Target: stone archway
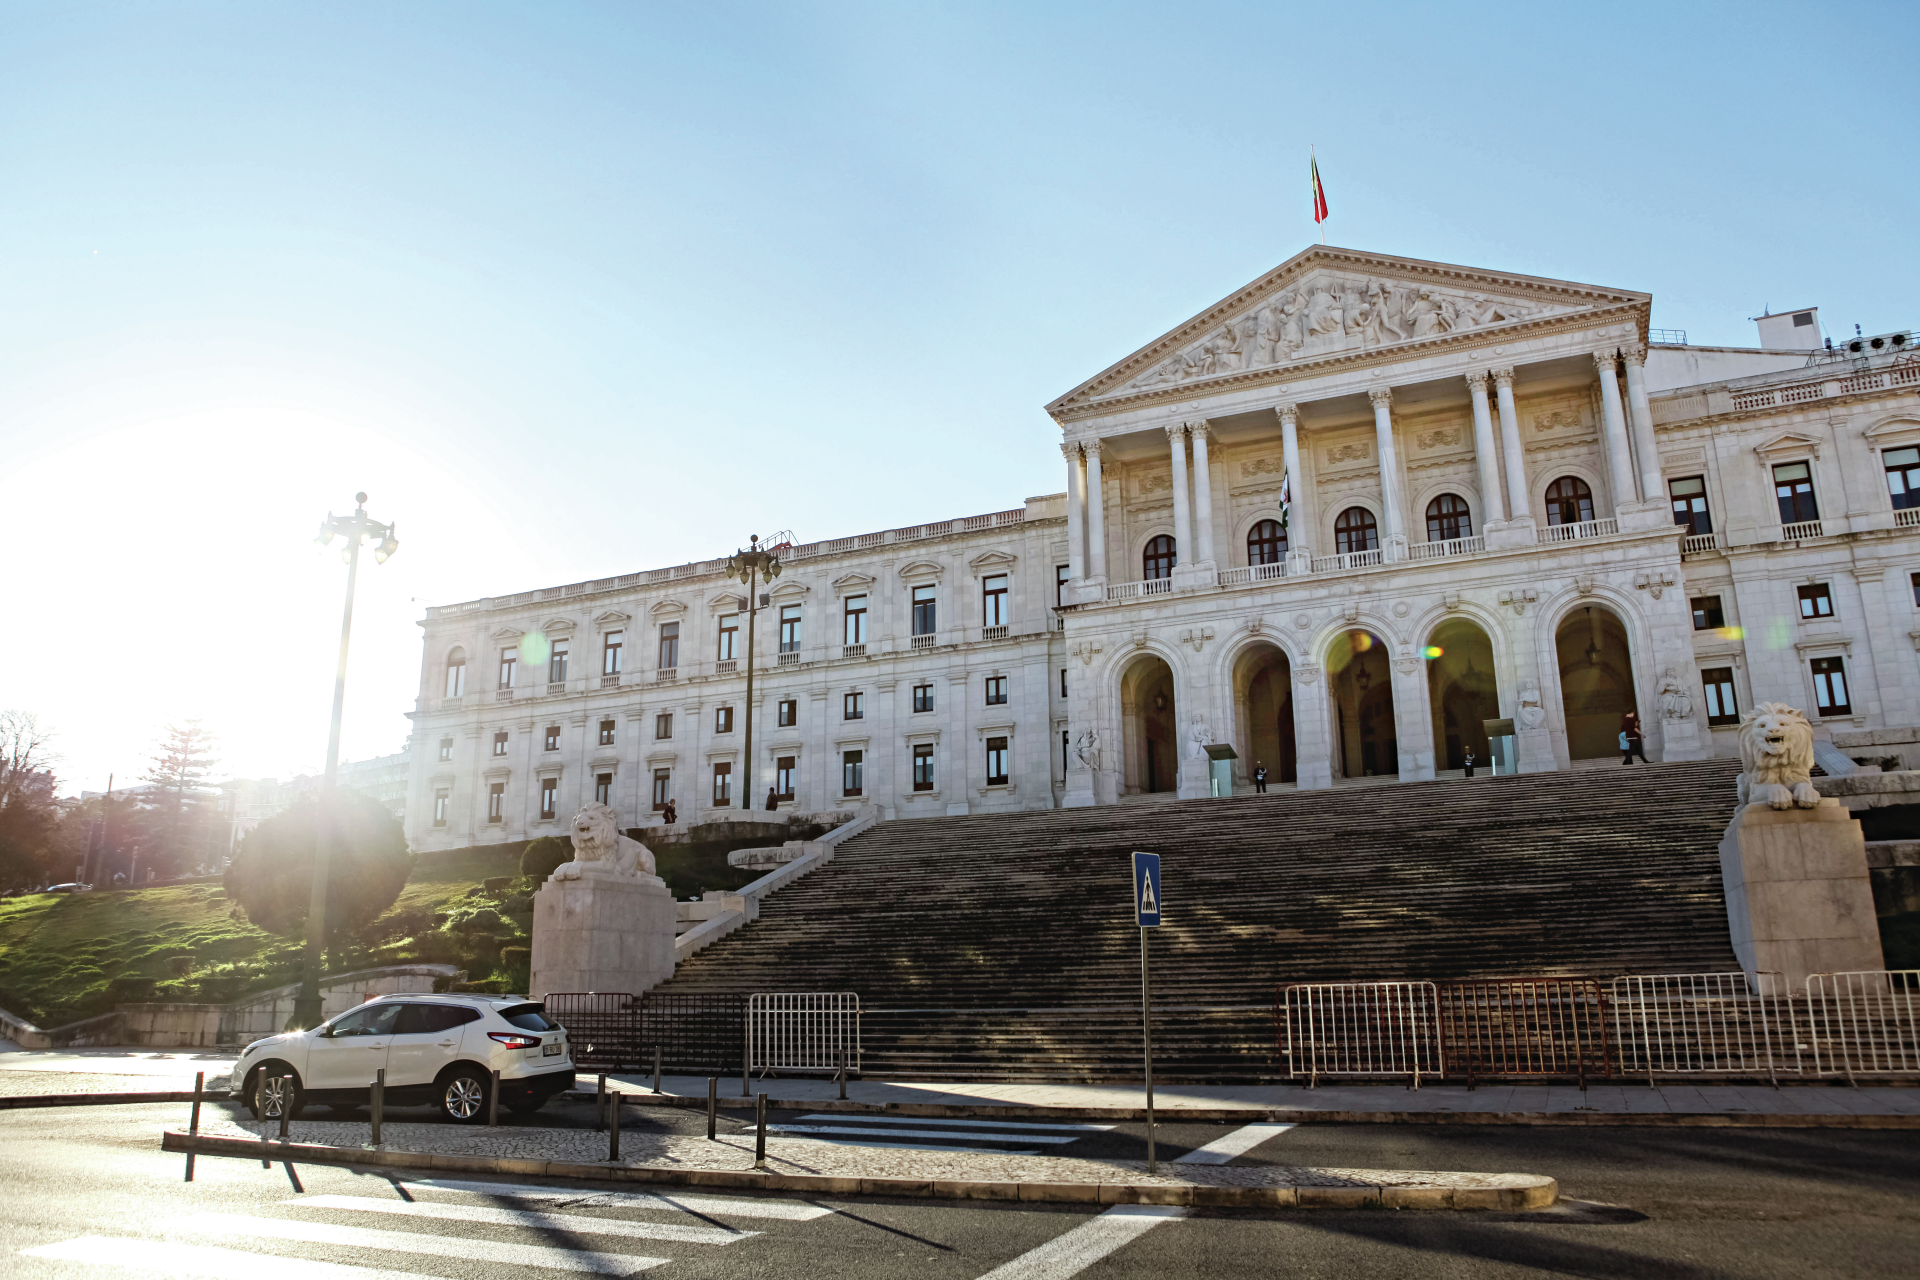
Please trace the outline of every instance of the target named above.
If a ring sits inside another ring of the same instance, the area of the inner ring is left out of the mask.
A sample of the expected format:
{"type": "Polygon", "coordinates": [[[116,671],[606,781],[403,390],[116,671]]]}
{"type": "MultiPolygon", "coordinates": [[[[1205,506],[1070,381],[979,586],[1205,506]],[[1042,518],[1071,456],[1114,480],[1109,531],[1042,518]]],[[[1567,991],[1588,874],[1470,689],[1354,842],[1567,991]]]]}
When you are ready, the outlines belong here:
{"type": "Polygon", "coordinates": [[[1598,604],[1575,607],[1562,619],[1555,633],[1569,760],[1590,759],[1617,755],[1622,716],[1637,709],[1628,637],[1623,621],[1610,609],[1598,604]]]}
{"type": "Polygon", "coordinates": [[[1173,673],[1165,660],[1151,653],[1136,658],[1127,668],[1120,680],[1123,744],[1123,795],[1176,791],[1179,783],[1179,737],[1173,673]]]}
{"type": "Polygon", "coordinates": [[[1270,783],[1294,783],[1298,780],[1291,665],[1285,652],[1271,643],[1260,642],[1250,645],[1236,657],[1233,669],[1234,706],[1237,731],[1236,747],[1242,758],[1237,762],[1236,775],[1250,782],[1257,763],[1265,763],[1270,783]]]}
{"type": "Polygon", "coordinates": [[[1333,638],[1327,658],[1335,746],[1334,761],[1343,778],[1391,775],[1399,773],[1397,732],[1388,649],[1384,641],[1369,631],[1351,630],[1333,638]]]}
{"type": "Polygon", "coordinates": [[[1458,617],[1445,619],[1435,627],[1424,647],[1437,771],[1464,769],[1466,753],[1472,753],[1477,768],[1484,769],[1490,766],[1490,749],[1483,721],[1500,717],[1492,644],[1486,632],[1474,621],[1458,617]]]}

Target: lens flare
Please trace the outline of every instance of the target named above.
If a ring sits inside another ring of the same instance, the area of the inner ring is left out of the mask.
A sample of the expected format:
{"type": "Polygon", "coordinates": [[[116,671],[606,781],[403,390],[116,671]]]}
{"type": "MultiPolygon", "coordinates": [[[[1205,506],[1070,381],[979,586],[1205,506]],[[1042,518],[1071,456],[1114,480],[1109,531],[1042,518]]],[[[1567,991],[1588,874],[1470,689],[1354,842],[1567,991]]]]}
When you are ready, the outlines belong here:
{"type": "Polygon", "coordinates": [[[1435,645],[1429,645],[1423,651],[1424,657],[1430,661],[1435,660],[1443,656],[1444,651],[1442,647],[1435,645]]]}
{"type": "Polygon", "coordinates": [[[1352,632],[1351,637],[1351,648],[1357,653],[1369,651],[1375,643],[1374,637],[1369,632],[1352,632]]]}
{"type": "Polygon", "coordinates": [[[544,633],[536,631],[528,633],[521,638],[518,647],[522,661],[535,666],[546,663],[551,653],[551,644],[544,633]]]}

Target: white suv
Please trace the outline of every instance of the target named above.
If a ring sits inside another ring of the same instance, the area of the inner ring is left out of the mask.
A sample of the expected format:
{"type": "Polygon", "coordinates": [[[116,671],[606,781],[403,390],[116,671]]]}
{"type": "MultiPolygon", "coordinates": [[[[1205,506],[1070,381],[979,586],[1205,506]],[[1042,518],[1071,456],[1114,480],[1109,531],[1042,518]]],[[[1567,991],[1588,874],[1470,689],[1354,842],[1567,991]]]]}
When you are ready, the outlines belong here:
{"type": "Polygon", "coordinates": [[[309,1101],[348,1111],[368,1104],[375,1070],[386,1069],[386,1101],[399,1105],[432,1102],[453,1122],[484,1122],[494,1071],[499,1072],[501,1104],[518,1113],[535,1112],[550,1096],[573,1087],[575,1075],[565,1030],[546,1016],[542,1005],[516,996],[404,994],[377,997],[312,1029],[262,1039],[247,1046],[232,1072],[242,1098],[258,1119],[297,1116],[309,1101]]]}

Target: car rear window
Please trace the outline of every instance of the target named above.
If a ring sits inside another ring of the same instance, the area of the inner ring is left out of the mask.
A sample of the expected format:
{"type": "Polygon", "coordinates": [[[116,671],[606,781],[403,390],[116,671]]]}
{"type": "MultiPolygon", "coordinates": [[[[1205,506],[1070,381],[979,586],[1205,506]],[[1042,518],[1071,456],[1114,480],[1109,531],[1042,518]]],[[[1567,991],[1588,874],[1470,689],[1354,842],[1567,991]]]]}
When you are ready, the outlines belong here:
{"type": "Polygon", "coordinates": [[[479,1009],[448,1004],[405,1004],[395,1029],[395,1034],[430,1034],[450,1030],[480,1017],[479,1009]]]}
{"type": "Polygon", "coordinates": [[[535,1032],[556,1031],[562,1028],[545,1016],[542,1005],[531,1003],[503,1008],[499,1015],[511,1025],[523,1030],[535,1032]]]}

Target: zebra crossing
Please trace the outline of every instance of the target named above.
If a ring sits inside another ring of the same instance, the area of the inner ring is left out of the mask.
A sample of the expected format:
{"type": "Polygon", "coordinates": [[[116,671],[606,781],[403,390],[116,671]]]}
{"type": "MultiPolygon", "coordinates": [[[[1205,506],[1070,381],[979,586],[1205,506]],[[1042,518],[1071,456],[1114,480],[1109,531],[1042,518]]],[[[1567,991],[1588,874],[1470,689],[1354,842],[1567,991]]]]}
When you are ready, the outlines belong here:
{"type": "Polygon", "coordinates": [[[395,1198],[328,1194],[301,1195],[278,1204],[288,1215],[198,1211],[154,1224],[161,1238],[92,1234],[19,1251],[22,1256],[137,1273],[226,1280],[414,1280],[437,1272],[413,1269],[424,1259],[484,1264],[514,1273],[529,1268],[588,1276],[625,1277],[663,1265],[694,1250],[728,1247],[764,1233],[725,1220],[804,1222],[830,1216],[835,1210],[803,1202],[660,1193],[607,1192],[444,1179],[394,1180],[395,1198]],[[345,1251],[356,1263],[295,1256],[269,1250],[287,1244],[345,1251]],[[486,1228],[516,1229],[584,1244],[518,1243],[486,1228]],[[656,1215],[611,1217],[585,1211],[618,1209],[656,1215]]]}
{"type": "Polygon", "coordinates": [[[1011,1155],[1063,1154],[1059,1148],[1093,1134],[1111,1131],[1113,1125],[926,1118],[833,1113],[801,1115],[795,1121],[768,1125],[767,1132],[852,1146],[1011,1155]]]}

